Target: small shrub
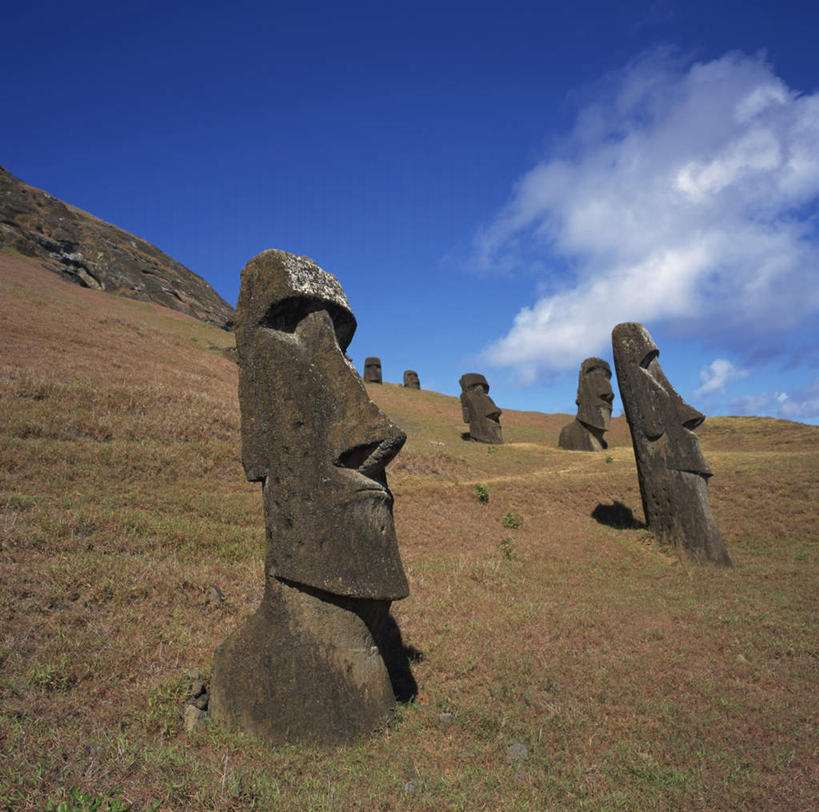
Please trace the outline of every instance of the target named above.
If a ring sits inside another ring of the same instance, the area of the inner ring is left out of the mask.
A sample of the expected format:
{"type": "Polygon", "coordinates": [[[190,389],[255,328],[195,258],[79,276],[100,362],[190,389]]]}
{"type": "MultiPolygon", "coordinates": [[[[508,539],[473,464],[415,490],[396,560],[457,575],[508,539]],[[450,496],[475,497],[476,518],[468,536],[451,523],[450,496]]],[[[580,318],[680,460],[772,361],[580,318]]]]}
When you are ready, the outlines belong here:
{"type": "Polygon", "coordinates": [[[481,484],[476,484],[475,488],[477,493],[478,500],[483,504],[487,504],[489,501],[489,494],[488,490],[485,485],[481,484]]]}
{"type": "Polygon", "coordinates": [[[504,537],[499,544],[498,547],[504,559],[511,560],[515,557],[514,552],[511,541],[510,537],[504,537]]]}
{"type": "Polygon", "coordinates": [[[501,523],[503,527],[513,529],[519,529],[523,524],[523,518],[517,511],[508,511],[502,515],[501,523]]]}
{"type": "Polygon", "coordinates": [[[608,456],[605,458],[605,462],[608,463],[612,463],[614,460],[612,456],[608,456]]]}

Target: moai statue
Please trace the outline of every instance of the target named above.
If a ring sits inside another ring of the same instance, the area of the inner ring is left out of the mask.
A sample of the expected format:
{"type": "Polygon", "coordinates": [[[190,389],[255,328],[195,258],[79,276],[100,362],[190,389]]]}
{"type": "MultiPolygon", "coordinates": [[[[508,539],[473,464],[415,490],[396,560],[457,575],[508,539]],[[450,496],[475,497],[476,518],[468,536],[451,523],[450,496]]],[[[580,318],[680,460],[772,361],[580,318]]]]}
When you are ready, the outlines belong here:
{"type": "Polygon", "coordinates": [[[357,325],[339,281],[309,259],[272,249],[252,258],[243,270],[236,325],[243,467],[249,480],[262,483],[266,536],[264,596],[257,611],[215,651],[209,709],[214,721],[276,743],[288,741],[349,742],[380,725],[394,704],[401,678],[412,679],[390,606],[391,601],[408,596],[408,586],[398,550],[385,467],[405,443],[405,434],[373,404],[345,352],[357,325]]]}
{"type": "Polygon", "coordinates": [[[702,414],[683,401],[666,378],[659,363],[659,350],[646,329],[640,323],[620,323],[614,329],[612,335],[614,359],[621,397],[632,437],[642,501],[648,526],[657,537],[685,552],[698,561],[710,561],[724,566],[731,563],[710,508],[707,493],[707,482],[712,474],[702,454],[694,431],[705,419],[702,414]]]}
{"type": "Polygon", "coordinates": [[[611,370],[608,363],[603,359],[591,357],[582,362],[579,374],[576,402],[578,409],[575,420],[562,428],[559,440],[559,447],[570,450],[583,451],[595,451],[607,448],[603,435],[609,428],[612,409],[613,394],[610,382],[611,370]]]}
{"type": "Polygon", "coordinates": [[[503,442],[500,423],[501,410],[497,407],[488,394],[489,386],[483,374],[469,373],[464,375],[459,379],[462,390],[460,397],[464,422],[469,424],[470,429],[469,434],[471,439],[480,442],[498,444],[503,442]]]}
{"type": "Polygon", "coordinates": [[[406,370],[403,375],[403,387],[417,390],[421,389],[418,375],[416,371],[412,370],[406,370]]]}
{"type": "Polygon", "coordinates": [[[382,371],[380,358],[376,357],[367,357],[365,360],[363,380],[368,383],[382,383],[382,371]]]}

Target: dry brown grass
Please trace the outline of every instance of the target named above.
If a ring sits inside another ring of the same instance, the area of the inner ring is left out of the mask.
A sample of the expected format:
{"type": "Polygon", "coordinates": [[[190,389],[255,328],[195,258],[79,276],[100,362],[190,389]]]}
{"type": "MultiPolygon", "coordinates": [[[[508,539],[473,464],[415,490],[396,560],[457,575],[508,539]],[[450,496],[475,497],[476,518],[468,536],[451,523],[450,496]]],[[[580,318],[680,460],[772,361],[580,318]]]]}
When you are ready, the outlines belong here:
{"type": "Polygon", "coordinates": [[[115,790],[136,809],[405,809],[812,809],[817,795],[816,678],[817,528],[819,428],[753,418],[713,418],[700,431],[713,470],[711,502],[736,567],[730,570],[692,569],[655,543],[644,528],[631,448],[623,421],[615,421],[608,452],[588,454],[556,449],[557,434],[569,416],[504,411],[504,446],[465,443],[457,399],[389,384],[369,387],[372,395],[409,433],[408,444],[391,467],[397,529],[412,593],[394,607],[406,641],[424,654],[413,667],[420,694],[385,730],[351,749],[274,748],[215,730],[187,736],[178,715],[185,698],[184,667],[209,670],[214,647],[251,612],[260,598],[263,521],[258,486],[245,483],[239,462],[236,367],[218,353],[233,337],[176,313],[74,287],[18,258],[0,254],[0,631],[0,806],[11,809],[55,808],[73,786],[99,797],[115,790]],[[636,523],[619,529],[594,520],[595,507],[617,502],[634,512],[636,523]],[[504,751],[513,740],[528,746],[528,760],[508,765],[504,751]],[[221,608],[205,603],[208,585],[218,584],[227,597],[221,608]],[[523,517],[519,529],[501,525],[509,511],[523,517]],[[475,484],[486,485],[490,502],[479,503],[475,484]]]}

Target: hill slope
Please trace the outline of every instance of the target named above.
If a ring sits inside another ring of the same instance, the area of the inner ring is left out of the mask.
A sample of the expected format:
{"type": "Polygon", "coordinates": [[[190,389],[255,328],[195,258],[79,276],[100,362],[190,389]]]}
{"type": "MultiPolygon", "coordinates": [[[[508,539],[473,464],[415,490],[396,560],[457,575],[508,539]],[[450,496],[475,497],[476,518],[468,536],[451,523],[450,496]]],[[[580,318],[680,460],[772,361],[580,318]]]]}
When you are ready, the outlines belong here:
{"type": "Polygon", "coordinates": [[[643,529],[633,455],[621,421],[608,452],[593,454],[556,449],[558,429],[570,417],[504,411],[504,446],[464,443],[458,399],[390,384],[370,386],[371,395],[409,431],[408,443],[390,467],[397,531],[412,595],[393,606],[406,643],[420,652],[413,668],[420,695],[381,732],[356,747],[327,751],[297,747],[274,748],[214,729],[187,735],[179,716],[189,688],[184,668],[197,667],[207,680],[214,648],[255,608],[261,596],[264,529],[259,485],[246,483],[240,466],[236,366],[220,354],[233,337],[182,314],[68,284],[24,259],[0,256],[0,809],[49,809],[76,791],[98,798],[118,790],[134,808],[193,809],[812,809],[819,788],[815,699],[818,556],[819,429],[780,421],[724,418],[708,421],[703,446],[712,468],[711,501],[735,567],[689,570],[643,529]],[[211,584],[224,591],[222,604],[208,598],[211,584]],[[489,503],[478,502],[475,483],[486,486],[489,503]]]}
{"type": "Polygon", "coordinates": [[[0,249],[12,250],[37,259],[41,265],[82,286],[120,294],[135,299],[157,303],[226,329],[231,329],[234,321],[234,309],[219,296],[207,282],[148,242],[81,210],[60,201],[43,191],[30,186],[0,167],[0,249]]]}

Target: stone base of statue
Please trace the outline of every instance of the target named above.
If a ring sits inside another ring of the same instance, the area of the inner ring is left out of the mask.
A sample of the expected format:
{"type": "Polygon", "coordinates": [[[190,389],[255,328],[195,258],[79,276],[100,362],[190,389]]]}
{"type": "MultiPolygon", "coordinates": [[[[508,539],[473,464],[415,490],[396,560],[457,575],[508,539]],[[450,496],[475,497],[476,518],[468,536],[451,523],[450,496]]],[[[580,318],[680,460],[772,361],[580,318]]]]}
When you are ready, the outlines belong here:
{"type": "Polygon", "coordinates": [[[389,612],[390,601],[344,598],[270,578],[262,604],[254,615],[215,651],[209,706],[211,717],[228,728],[254,735],[269,742],[350,743],[382,726],[397,698],[388,666],[400,657],[400,636],[389,612]]]}
{"type": "Polygon", "coordinates": [[[730,566],[731,562],[710,507],[707,492],[707,480],[699,474],[675,470],[666,472],[667,484],[655,482],[651,490],[645,489],[644,507],[648,526],[659,540],[678,549],[679,553],[687,555],[699,563],[711,562],[723,566],[730,566]]]}
{"type": "Polygon", "coordinates": [[[576,419],[562,428],[559,438],[559,447],[567,450],[582,451],[598,451],[609,447],[603,437],[604,431],[590,427],[576,419]]]}

